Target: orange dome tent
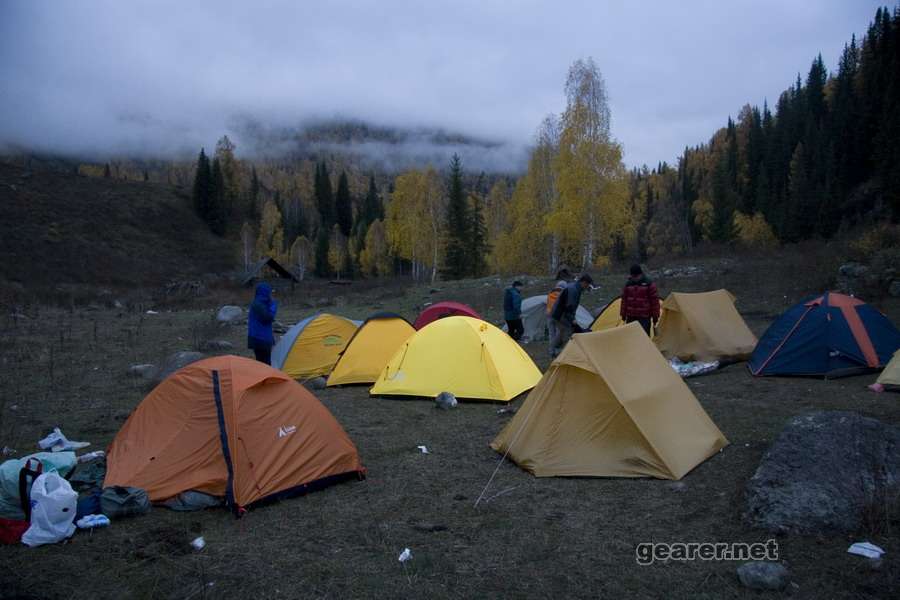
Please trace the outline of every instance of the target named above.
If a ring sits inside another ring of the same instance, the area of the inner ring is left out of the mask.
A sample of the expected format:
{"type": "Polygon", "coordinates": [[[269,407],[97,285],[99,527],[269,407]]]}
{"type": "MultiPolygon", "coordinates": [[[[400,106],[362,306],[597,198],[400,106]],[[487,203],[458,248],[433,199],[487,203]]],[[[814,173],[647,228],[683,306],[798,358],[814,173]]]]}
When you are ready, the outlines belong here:
{"type": "Polygon", "coordinates": [[[163,501],[190,489],[226,498],[226,503],[239,515],[246,506],[263,499],[301,494],[349,476],[364,476],[365,470],[360,462],[356,447],[330,412],[313,395],[287,375],[257,361],[235,356],[220,356],[190,364],[164,380],[140,404],[130,416],[108,449],[108,468],[104,486],[135,486],[146,490],[152,502],[163,501]]]}

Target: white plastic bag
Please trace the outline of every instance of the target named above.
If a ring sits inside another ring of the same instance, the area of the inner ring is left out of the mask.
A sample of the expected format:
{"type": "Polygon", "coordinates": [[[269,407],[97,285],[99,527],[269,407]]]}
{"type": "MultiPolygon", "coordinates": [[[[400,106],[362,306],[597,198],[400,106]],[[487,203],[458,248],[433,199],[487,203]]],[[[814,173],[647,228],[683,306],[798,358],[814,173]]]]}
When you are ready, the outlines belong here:
{"type": "Polygon", "coordinates": [[[66,480],[54,472],[41,474],[34,482],[31,491],[31,509],[30,528],[22,535],[22,542],[30,547],[58,542],[68,538],[75,532],[76,528],[73,522],[76,512],[77,494],[66,480]]]}

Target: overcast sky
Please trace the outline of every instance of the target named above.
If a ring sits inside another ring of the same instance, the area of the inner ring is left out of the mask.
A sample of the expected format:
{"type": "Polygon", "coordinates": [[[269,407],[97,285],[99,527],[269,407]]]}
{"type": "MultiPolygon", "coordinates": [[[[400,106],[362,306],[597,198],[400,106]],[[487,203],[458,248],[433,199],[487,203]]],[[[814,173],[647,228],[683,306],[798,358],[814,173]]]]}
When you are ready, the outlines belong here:
{"type": "Polygon", "coordinates": [[[210,146],[243,115],[270,126],[297,126],[312,119],[353,118],[399,127],[437,127],[499,142],[514,150],[528,146],[543,116],[564,110],[563,87],[569,65],[578,57],[593,57],[608,86],[614,136],[623,144],[627,166],[673,162],[685,146],[702,143],[745,103],[773,102],[820,51],[831,71],[845,42],[864,33],[879,3],[866,0],[552,1],[278,1],[227,2],[223,1],[100,1],[0,0],[0,142],[65,153],[139,153],[159,155],[210,146]]]}

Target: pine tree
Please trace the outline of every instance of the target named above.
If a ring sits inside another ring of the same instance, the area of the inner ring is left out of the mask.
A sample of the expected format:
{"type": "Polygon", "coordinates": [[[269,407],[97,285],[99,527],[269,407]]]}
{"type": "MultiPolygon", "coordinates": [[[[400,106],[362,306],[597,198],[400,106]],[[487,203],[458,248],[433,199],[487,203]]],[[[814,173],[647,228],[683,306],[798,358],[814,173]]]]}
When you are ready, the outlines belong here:
{"type": "Polygon", "coordinates": [[[316,203],[320,217],[321,227],[330,230],[335,221],[335,209],[330,177],[326,164],[323,162],[317,166],[314,184],[314,194],[316,199],[316,203]]]}
{"type": "Polygon", "coordinates": [[[360,219],[367,227],[376,220],[384,220],[384,209],[380,200],[375,182],[374,175],[370,175],[369,186],[363,205],[363,209],[361,213],[360,219]]]}
{"type": "Polygon", "coordinates": [[[211,231],[217,235],[221,236],[225,234],[227,219],[227,214],[225,202],[225,185],[223,173],[220,162],[218,158],[214,158],[212,162],[209,204],[206,221],[209,226],[211,231]]]}
{"type": "Polygon", "coordinates": [[[316,238],[315,255],[315,267],[316,275],[323,278],[327,278],[330,274],[329,257],[329,236],[327,231],[324,227],[320,227],[316,238]]]}
{"type": "Polygon", "coordinates": [[[246,215],[249,220],[256,220],[258,213],[258,205],[260,189],[260,184],[255,166],[253,166],[251,172],[251,180],[250,184],[246,215]]]}
{"type": "Polygon", "coordinates": [[[487,263],[486,258],[490,251],[490,247],[488,239],[488,232],[484,215],[484,202],[480,193],[472,193],[470,199],[469,222],[468,226],[469,234],[469,253],[468,264],[469,274],[474,277],[481,277],[487,272],[487,263]]]}
{"type": "Polygon", "coordinates": [[[349,237],[352,231],[353,222],[352,205],[349,189],[348,179],[346,173],[342,171],[339,180],[335,198],[336,222],[339,227],[342,234],[345,238],[349,237]]]}
{"type": "Polygon", "coordinates": [[[458,155],[454,153],[450,165],[450,173],[448,181],[448,200],[446,216],[446,227],[447,237],[445,253],[445,265],[444,274],[449,279],[460,279],[468,275],[469,270],[467,262],[468,255],[467,248],[469,233],[469,220],[466,200],[463,189],[461,161],[458,155]]]}
{"type": "Polygon", "coordinates": [[[103,176],[105,178],[110,178],[111,176],[111,172],[109,163],[106,163],[104,167],[103,176]]]}
{"type": "Polygon", "coordinates": [[[192,194],[195,213],[207,223],[209,217],[211,202],[211,196],[212,178],[209,160],[205,153],[202,148],[197,161],[192,194]]]}

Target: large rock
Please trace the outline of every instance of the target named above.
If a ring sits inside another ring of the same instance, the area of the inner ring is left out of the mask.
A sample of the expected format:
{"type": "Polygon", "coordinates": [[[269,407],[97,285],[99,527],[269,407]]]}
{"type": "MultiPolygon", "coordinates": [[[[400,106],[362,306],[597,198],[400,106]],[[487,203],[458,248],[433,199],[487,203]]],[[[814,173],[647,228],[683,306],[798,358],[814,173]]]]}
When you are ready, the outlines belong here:
{"type": "Polygon", "coordinates": [[[852,532],[859,529],[866,506],[900,483],[900,428],[848,411],[820,411],[792,418],[763,458],[756,472],[747,485],[745,518],[752,526],[776,532],[815,533],[824,532],[852,532]]]}
{"type": "Polygon", "coordinates": [[[839,274],[849,277],[862,277],[867,273],[868,267],[859,263],[852,262],[842,265],[839,269],[839,274]]]}
{"type": "Polygon", "coordinates": [[[890,283],[888,290],[888,294],[893,297],[900,297],[900,280],[895,280],[890,283]]]}
{"type": "Polygon", "coordinates": [[[737,574],[740,581],[744,586],[751,589],[772,590],[779,590],[784,588],[789,582],[789,570],[780,563],[759,561],[744,563],[737,570],[737,574]]]}
{"type": "Polygon", "coordinates": [[[234,323],[240,321],[243,316],[243,310],[240,306],[225,305],[218,310],[216,318],[219,323],[234,323]]]}
{"type": "Polygon", "coordinates": [[[170,375],[185,366],[202,359],[206,358],[205,354],[193,351],[179,351],[169,356],[165,361],[156,374],[154,381],[158,383],[162,381],[170,375]]]}

